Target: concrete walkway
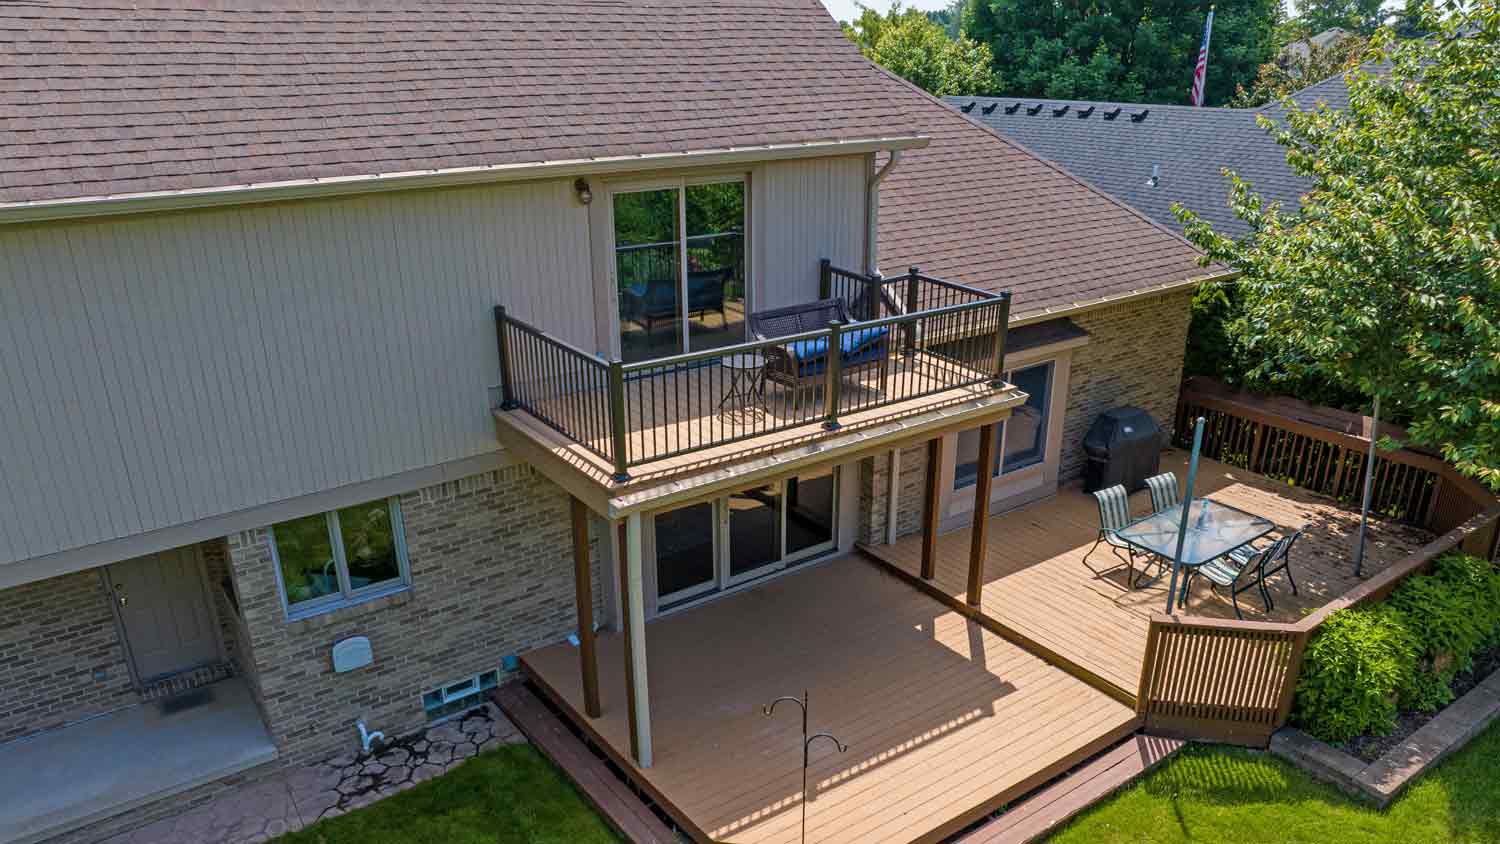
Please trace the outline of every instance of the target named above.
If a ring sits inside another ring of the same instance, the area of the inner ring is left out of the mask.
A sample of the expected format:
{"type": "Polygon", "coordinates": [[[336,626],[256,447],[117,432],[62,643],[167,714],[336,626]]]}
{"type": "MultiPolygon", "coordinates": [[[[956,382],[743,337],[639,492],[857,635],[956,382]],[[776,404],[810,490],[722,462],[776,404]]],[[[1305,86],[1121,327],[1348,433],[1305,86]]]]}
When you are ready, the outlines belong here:
{"type": "Polygon", "coordinates": [[[430,729],[426,733],[399,740],[376,756],[357,758],[351,754],[275,775],[226,794],[198,808],[106,840],[105,844],[258,844],[324,819],[360,808],[440,774],[483,751],[525,740],[492,703],[483,708],[430,729]]]}
{"type": "Polygon", "coordinates": [[[136,706],[0,747],[0,841],[22,844],[43,840],[274,760],[277,754],[243,679],[231,679],[167,700],[136,706]]]}

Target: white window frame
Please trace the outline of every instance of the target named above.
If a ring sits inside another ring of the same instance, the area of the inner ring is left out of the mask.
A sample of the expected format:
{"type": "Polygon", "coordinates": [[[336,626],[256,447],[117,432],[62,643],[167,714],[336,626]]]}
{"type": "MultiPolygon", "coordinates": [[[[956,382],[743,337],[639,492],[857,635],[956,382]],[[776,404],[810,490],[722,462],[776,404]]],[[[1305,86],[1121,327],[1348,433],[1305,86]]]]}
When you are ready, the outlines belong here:
{"type": "MultiPolygon", "coordinates": [[[[385,498],[391,523],[399,574],[397,578],[357,589],[352,588],[348,569],[346,552],[336,510],[323,513],[334,557],[335,570],[340,592],[295,603],[289,602],[273,525],[267,527],[278,590],[285,616],[290,622],[355,605],[409,589],[411,584],[410,568],[399,497],[385,498]]],[[[372,501],[364,501],[349,506],[362,506],[372,501]]]]}
{"type": "MultiPolygon", "coordinates": [[[[614,195],[665,190],[674,190],[677,194],[678,227],[679,303],[686,303],[688,299],[688,236],[686,228],[686,189],[691,186],[738,183],[743,185],[744,211],[743,251],[746,315],[753,311],[753,285],[751,281],[751,187],[748,173],[734,172],[609,183],[606,207],[608,221],[607,230],[609,297],[614,303],[612,318],[614,328],[611,341],[612,354],[621,355],[621,333],[623,329],[618,299],[619,283],[617,271],[614,212],[614,195]]],[[[679,341],[684,352],[691,351],[691,326],[685,317],[681,321],[679,341]]],[[[749,339],[747,322],[745,340],[749,339]]]]}

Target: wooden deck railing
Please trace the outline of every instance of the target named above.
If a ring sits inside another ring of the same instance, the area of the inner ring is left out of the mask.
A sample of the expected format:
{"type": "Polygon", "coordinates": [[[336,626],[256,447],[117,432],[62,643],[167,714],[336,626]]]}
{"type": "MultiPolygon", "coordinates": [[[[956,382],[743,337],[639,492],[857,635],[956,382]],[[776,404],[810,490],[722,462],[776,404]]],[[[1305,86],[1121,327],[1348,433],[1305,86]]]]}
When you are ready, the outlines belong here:
{"type": "MultiPolygon", "coordinates": [[[[1378,453],[1374,499],[1382,513],[1442,533],[1438,538],[1298,621],[1290,623],[1253,622],[1158,614],[1151,620],[1136,703],[1148,729],[1164,735],[1263,746],[1289,716],[1307,642],[1318,627],[1336,610],[1382,600],[1409,575],[1428,570],[1436,558],[1454,549],[1494,560],[1500,535],[1500,502],[1485,489],[1433,456],[1406,450],[1378,453]]],[[[1206,418],[1205,455],[1349,501],[1362,482],[1364,459],[1371,445],[1367,418],[1287,400],[1235,395],[1216,383],[1193,379],[1182,392],[1175,431],[1179,441],[1197,415],[1206,418]]]]}

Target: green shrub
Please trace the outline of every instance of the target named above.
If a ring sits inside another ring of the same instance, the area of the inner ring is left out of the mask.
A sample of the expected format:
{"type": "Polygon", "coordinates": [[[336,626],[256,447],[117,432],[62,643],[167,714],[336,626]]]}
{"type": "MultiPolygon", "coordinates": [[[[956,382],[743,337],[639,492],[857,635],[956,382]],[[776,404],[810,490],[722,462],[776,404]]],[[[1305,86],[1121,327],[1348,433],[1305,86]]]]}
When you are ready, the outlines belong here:
{"type": "Polygon", "coordinates": [[[1453,552],[1442,557],[1435,563],[1434,576],[1451,584],[1456,588],[1466,590],[1473,609],[1475,622],[1480,628],[1478,651],[1485,651],[1500,646],[1500,570],[1489,562],[1477,557],[1457,552],[1453,552]]]}
{"type": "Polygon", "coordinates": [[[1325,741],[1343,742],[1364,734],[1387,734],[1395,724],[1398,699],[1414,687],[1417,650],[1400,614],[1387,606],[1335,612],[1322,624],[1307,645],[1302,672],[1297,687],[1293,719],[1303,730],[1325,741]]]}

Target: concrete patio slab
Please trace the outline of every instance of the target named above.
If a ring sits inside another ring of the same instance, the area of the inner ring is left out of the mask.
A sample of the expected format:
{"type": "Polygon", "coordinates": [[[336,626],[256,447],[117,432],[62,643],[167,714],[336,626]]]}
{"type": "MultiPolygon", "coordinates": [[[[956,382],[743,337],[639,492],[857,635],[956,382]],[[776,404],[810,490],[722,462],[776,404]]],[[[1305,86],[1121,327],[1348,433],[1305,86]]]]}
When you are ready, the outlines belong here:
{"type": "Polygon", "coordinates": [[[175,698],[134,707],[0,747],[0,841],[29,844],[274,760],[277,752],[243,680],[233,678],[175,698]]]}

